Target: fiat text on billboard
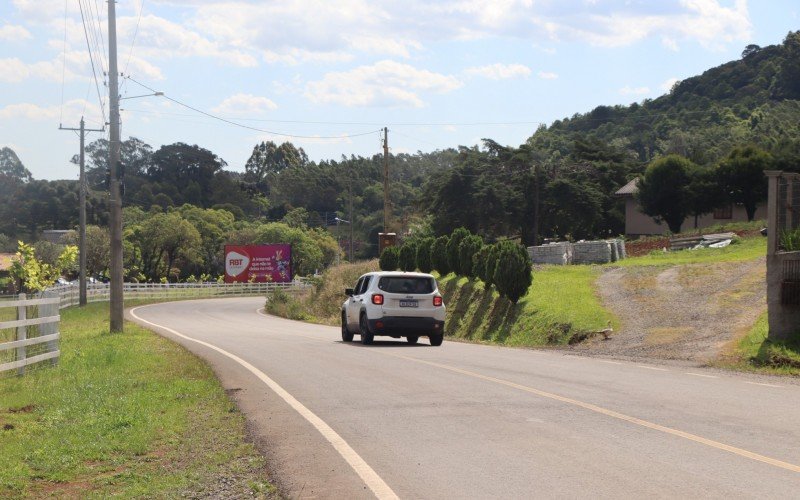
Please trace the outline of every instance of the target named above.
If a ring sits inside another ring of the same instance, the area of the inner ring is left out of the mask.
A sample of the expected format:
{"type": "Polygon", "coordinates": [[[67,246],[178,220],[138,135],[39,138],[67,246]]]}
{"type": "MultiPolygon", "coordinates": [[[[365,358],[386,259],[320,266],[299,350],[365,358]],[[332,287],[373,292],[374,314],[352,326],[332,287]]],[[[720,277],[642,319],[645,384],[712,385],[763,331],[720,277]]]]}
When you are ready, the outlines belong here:
{"type": "Polygon", "coordinates": [[[291,264],[291,244],[266,244],[264,245],[225,245],[225,282],[229,283],[238,282],[291,282],[293,278],[291,264]]]}

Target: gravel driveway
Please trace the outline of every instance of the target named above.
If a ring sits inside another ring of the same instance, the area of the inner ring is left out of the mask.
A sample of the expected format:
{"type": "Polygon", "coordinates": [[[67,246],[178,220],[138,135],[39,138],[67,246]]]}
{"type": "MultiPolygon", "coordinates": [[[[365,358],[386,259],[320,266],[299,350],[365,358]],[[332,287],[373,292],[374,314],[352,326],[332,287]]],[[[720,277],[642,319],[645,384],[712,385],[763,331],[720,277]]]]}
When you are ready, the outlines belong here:
{"type": "Polygon", "coordinates": [[[766,308],[766,271],[765,258],[754,261],[658,267],[608,268],[597,281],[598,291],[604,305],[616,314],[621,321],[621,329],[613,334],[610,340],[593,339],[573,348],[585,354],[686,361],[703,364],[718,357],[724,346],[745,333],[766,308]]]}

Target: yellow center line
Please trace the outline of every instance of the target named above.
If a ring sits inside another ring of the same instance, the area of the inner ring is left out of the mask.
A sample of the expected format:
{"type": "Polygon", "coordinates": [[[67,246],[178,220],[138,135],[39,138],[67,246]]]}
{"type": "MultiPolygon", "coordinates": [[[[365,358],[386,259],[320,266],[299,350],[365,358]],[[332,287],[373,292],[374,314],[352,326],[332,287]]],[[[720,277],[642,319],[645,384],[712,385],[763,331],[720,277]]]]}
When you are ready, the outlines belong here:
{"type": "Polygon", "coordinates": [[[800,466],[762,455],[706,438],[627,415],[595,405],[537,389],[506,380],[493,377],[451,366],[401,355],[384,352],[383,354],[431,366],[516,389],[542,397],[583,408],[587,410],[621,420],[650,429],[682,438],[743,457],[794,472],[800,473],[800,466]]]}

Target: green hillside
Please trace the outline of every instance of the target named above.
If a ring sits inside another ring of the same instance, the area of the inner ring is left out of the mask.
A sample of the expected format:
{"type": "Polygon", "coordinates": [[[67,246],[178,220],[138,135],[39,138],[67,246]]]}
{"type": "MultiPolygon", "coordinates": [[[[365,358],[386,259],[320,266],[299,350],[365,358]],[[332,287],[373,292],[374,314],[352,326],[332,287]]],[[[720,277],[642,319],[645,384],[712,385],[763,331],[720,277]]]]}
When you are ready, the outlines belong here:
{"type": "Polygon", "coordinates": [[[554,122],[550,127],[540,129],[529,139],[528,144],[538,149],[563,157],[574,152],[573,144],[577,140],[596,139],[628,153],[641,162],[647,162],[660,155],[676,152],[701,165],[718,161],[737,145],[754,144],[779,156],[790,164],[798,159],[800,100],[800,31],[788,34],[783,44],[764,47],[750,45],[743,51],[742,58],[708,70],[702,74],[676,83],[667,95],[626,106],[600,106],[589,112],[554,122]]]}

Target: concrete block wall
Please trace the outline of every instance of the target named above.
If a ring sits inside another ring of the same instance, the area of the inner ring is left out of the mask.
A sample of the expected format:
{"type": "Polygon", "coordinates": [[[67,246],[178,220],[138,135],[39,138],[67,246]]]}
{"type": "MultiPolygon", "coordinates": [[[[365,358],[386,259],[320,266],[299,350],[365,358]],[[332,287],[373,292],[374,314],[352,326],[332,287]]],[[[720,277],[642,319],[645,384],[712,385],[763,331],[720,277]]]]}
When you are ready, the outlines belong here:
{"type": "Polygon", "coordinates": [[[573,260],[573,264],[594,264],[612,262],[612,255],[611,244],[605,241],[586,241],[574,243],[573,260]]]}
{"type": "Polygon", "coordinates": [[[559,265],[576,264],[597,264],[613,262],[626,258],[625,240],[619,239],[604,241],[585,241],[574,243],[565,242],[551,243],[540,246],[533,246],[526,248],[533,263],[538,264],[555,264],[559,265]]]}
{"type": "Polygon", "coordinates": [[[530,257],[533,263],[538,264],[545,264],[566,265],[572,263],[573,253],[573,244],[568,242],[561,242],[538,246],[532,246],[527,248],[530,257]]]}

